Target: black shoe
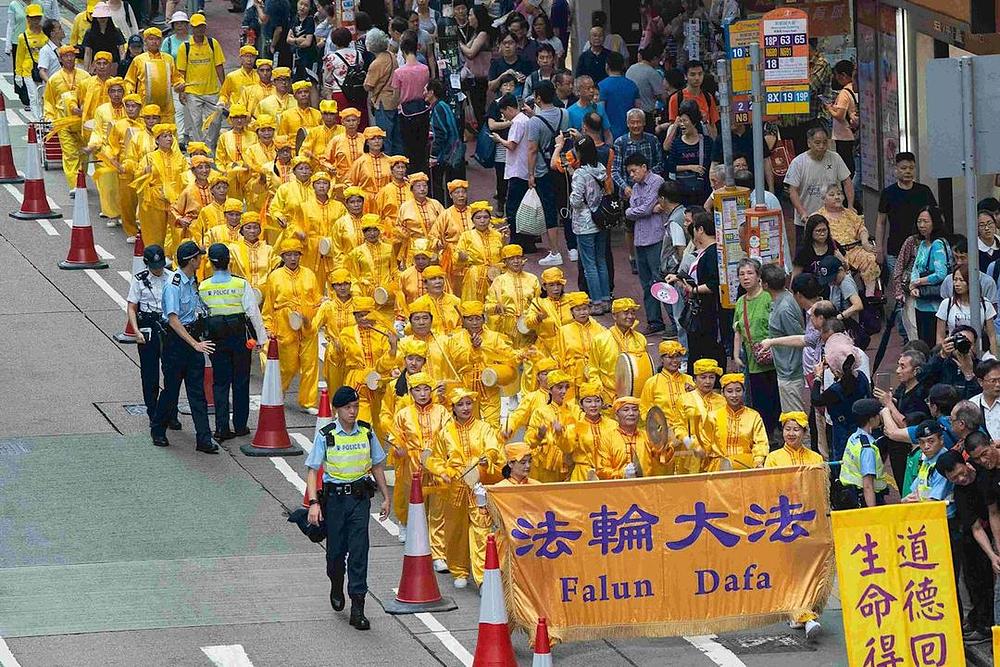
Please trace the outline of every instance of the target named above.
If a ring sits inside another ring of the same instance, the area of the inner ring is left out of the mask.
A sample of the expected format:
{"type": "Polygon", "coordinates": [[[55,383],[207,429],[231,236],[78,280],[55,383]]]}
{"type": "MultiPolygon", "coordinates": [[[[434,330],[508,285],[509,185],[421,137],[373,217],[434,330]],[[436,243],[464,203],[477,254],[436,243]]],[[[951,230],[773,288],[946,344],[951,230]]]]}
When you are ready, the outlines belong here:
{"type": "Polygon", "coordinates": [[[245,427],[241,429],[237,429],[233,434],[233,437],[240,437],[247,436],[251,434],[251,430],[245,427]]]}
{"type": "Polygon", "coordinates": [[[220,443],[234,438],[236,437],[236,433],[230,431],[218,432],[213,433],[214,439],[220,443]]]}
{"type": "Polygon", "coordinates": [[[170,445],[169,440],[165,437],[157,437],[153,436],[152,439],[152,445],[159,447],[166,447],[170,445]]]}
{"type": "Polygon", "coordinates": [[[233,13],[240,14],[246,11],[235,7],[232,7],[227,10],[229,13],[233,13]]]}
{"type": "Polygon", "coordinates": [[[982,629],[976,629],[974,632],[966,636],[963,636],[963,640],[965,644],[972,645],[982,644],[991,641],[992,639],[991,635],[982,629]]]}
{"type": "Polygon", "coordinates": [[[196,447],[196,451],[205,453],[210,454],[219,454],[219,446],[214,441],[206,444],[198,444],[196,447]]]}
{"type": "Polygon", "coordinates": [[[180,421],[176,418],[168,421],[167,427],[168,429],[177,431],[182,430],[182,425],[180,421]]]}
{"type": "MultiPolygon", "coordinates": [[[[331,582],[330,600],[332,608],[336,611],[342,611],[345,607],[346,602],[343,588],[344,580],[344,576],[342,573],[331,582]]],[[[352,619],[354,613],[352,603],[352,619]]],[[[354,624],[352,620],[352,625],[354,624]]]]}
{"type": "Polygon", "coordinates": [[[659,325],[648,325],[644,331],[644,335],[652,335],[661,333],[665,331],[665,326],[661,324],[659,325]]]}
{"type": "Polygon", "coordinates": [[[355,596],[351,595],[351,600],[350,625],[361,631],[370,630],[370,621],[364,616],[364,609],[365,595],[355,596]]]}
{"type": "Polygon", "coordinates": [[[976,627],[967,620],[962,624],[962,630],[963,638],[965,638],[972,634],[976,632],[976,627]]]}

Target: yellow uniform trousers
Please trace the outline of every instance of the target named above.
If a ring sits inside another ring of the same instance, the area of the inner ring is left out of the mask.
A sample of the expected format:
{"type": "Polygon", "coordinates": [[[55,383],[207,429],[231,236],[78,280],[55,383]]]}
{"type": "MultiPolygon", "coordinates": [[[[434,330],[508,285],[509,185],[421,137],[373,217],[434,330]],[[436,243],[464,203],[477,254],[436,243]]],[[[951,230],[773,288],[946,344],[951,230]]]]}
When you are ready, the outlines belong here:
{"type": "MultiPolygon", "coordinates": [[[[131,178],[127,177],[123,179],[120,174],[117,177],[117,193],[120,216],[123,230],[127,236],[135,236],[138,230],[137,215],[138,197],[136,191],[130,186],[131,178]]],[[[145,233],[143,240],[145,245],[151,242],[145,240],[145,233]]]]}
{"type": "Polygon", "coordinates": [[[72,189],[76,187],[77,181],[77,174],[81,168],[81,164],[86,164],[86,162],[81,162],[81,154],[82,150],[86,145],[82,137],[80,132],[71,130],[61,130],[58,134],[62,155],[62,164],[65,177],[69,188],[72,189]]]}
{"type": "MultiPolygon", "coordinates": [[[[296,375],[300,375],[298,393],[298,403],[303,408],[315,408],[318,403],[318,341],[317,332],[310,327],[304,327],[300,332],[278,331],[277,335],[279,347],[279,364],[281,375],[283,393],[288,391],[291,381],[296,375]]],[[[359,413],[359,419],[365,419],[359,413]]]]}
{"type": "Polygon", "coordinates": [[[121,217],[119,198],[119,180],[117,170],[99,164],[95,169],[93,177],[98,193],[101,213],[108,218],[117,218],[121,217]]]}
{"type": "MultiPolygon", "coordinates": [[[[139,206],[138,216],[144,244],[145,246],[156,244],[166,249],[168,227],[172,225],[174,217],[170,211],[142,202],[139,206]]],[[[173,255],[168,253],[168,257],[173,259],[173,255]]]]}
{"type": "Polygon", "coordinates": [[[486,510],[476,506],[470,490],[464,483],[460,482],[449,487],[445,528],[446,550],[448,567],[452,577],[456,579],[469,577],[470,572],[477,585],[482,585],[487,536],[490,534],[491,520],[486,510]]]}

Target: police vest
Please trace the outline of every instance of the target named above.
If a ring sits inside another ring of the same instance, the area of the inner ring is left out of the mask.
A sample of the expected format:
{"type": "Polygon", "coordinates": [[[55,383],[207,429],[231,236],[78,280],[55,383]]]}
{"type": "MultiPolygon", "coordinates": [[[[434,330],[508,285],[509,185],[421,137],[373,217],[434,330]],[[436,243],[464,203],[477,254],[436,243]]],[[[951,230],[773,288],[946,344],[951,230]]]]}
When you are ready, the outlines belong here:
{"type": "Polygon", "coordinates": [[[857,488],[863,488],[863,476],[861,472],[861,456],[863,449],[870,447],[875,449],[875,462],[876,466],[874,484],[875,492],[882,492],[888,487],[884,477],[884,467],[878,451],[867,434],[859,434],[848,439],[841,463],[841,470],[839,478],[841,484],[857,488]]]}
{"type": "Polygon", "coordinates": [[[326,437],[326,455],[324,463],[324,471],[334,483],[347,483],[356,481],[366,475],[372,466],[371,451],[371,432],[370,427],[357,422],[357,433],[350,435],[334,435],[335,430],[340,427],[335,423],[330,424],[321,431],[326,437]]]}
{"type": "Polygon", "coordinates": [[[199,293],[203,301],[209,309],[210,315],[231,315],[245,312],[242,302],[244,293],[247,287],[247,283],[243,278],[232,276],[226,282],[215,282],[211,280],[205,280],[199,284],[199,293]]]}

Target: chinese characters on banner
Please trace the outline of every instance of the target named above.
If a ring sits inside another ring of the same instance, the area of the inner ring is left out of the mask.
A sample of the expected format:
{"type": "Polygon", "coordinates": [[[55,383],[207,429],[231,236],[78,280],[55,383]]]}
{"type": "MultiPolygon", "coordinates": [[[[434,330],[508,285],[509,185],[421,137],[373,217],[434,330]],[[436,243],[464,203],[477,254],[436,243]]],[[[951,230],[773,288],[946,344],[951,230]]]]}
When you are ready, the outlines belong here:
{"type": "Polygon", "coordinates": [[[828,514],[827,470],[820,466],[766,469],[673,477],[490,488],[490,508],[498,523],[510,616],[520,628],[530,632],[541,615],[548,619],[550,635],[566,642],[607,637],[671,636],[726,631],[762,626],[823,606],[832,584],[832,544],[828,514]]]}
{"type": "Polygon", "coordinates": [[[965,660],[945,506],[944,502],[923,502],[833,513],[833,528],[847,652],[850,666],[889,665],[901,667],[940,667],[965,664],[965,660]]]}

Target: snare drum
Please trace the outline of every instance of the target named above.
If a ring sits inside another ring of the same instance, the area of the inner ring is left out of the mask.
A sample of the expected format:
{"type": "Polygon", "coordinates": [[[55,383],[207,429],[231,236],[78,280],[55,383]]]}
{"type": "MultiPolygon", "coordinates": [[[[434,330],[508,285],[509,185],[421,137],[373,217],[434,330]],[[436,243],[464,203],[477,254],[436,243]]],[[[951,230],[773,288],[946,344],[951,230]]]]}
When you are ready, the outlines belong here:
{"type": "Polygon", "coordinates": [[[330,238],[326,237],[321,237],[318,242],[318,250],[320,255],[325,257],[329,255],[332,246],[330,238]]]}
{"type": "Polygon", "coordinates": [[[638,397],[646,381],[654,375],[655,371],[651,355],[645,351],[638,354],[626,353],[621,353],[618,358],[615,369],[615,384],[617,396],[629,396],[638,397]]]}
{"type": "Polygon", "coordinates": [[[517,373],[513,367],[502,365],[494,365],[486,368],[482,371],[481,378],[483,386],[491,388],[497,386],[504,386],[510,384],[515,380],[517,373]]]}
{"type": "Polygon", "coordinates": [[[531,330],[529,327],[525,316],[522,315],[517,318],[516,325],[516,330],[522,335],[526,336],[531,334],[531,330]]]}
{"type": "Polygon", "coordinates": [[[366,375],[365,380],[365,384],[369,390],[374,391],[378,390],[380,384],[381,378],[380,374],[375,371],[371,371],[366,375]]]}

